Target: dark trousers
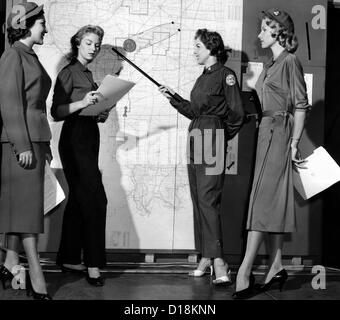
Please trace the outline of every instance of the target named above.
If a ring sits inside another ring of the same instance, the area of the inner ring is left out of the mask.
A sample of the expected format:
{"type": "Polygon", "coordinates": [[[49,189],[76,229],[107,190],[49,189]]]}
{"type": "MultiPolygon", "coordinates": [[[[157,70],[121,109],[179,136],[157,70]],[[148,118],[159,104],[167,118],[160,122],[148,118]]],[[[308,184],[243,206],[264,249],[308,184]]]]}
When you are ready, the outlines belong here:
{"type": "Polygon", "coordinates": [[[188,172],[191,196],[193,204],[194,214],[194,225],[195,247],[201,253],[203,257],[210,258],[219,258],[223,257],[222,233],[220,213],[221,198],[224,181],[225,173],[217,175],[207,175],[206,170],[207,166],[205,165],[188,164],[188,172]]]}
{"type": "Polygon", "coordinates": [[[84,264],[88,267],[97,267],[101,268],[106,264],[105,245],[105,238],[106,216],[107,199],[102,181],[101,173],[98,167],[99,141],[99,131],[96,123],[92,123],[90,119],[81,122],[73,124],[73,128],[68,130],[67,124],[63,129],[60,140],[59,149],[61,159],[66,179],[69,186],[69,193],[68,202],[64,214],[61,239],[57,260],[57,264],[77,264],[81,263],[81,253],[83,250],[83,258],[84,264]]]}

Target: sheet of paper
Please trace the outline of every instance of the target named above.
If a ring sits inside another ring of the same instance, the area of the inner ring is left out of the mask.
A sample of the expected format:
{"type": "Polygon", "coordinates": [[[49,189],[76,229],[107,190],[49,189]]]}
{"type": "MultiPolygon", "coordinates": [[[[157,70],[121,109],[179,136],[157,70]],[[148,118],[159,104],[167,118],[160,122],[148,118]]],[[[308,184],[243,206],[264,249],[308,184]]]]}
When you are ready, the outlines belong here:
{"type": "Polygon", "coordinates": [[[99,93],[98,98],[98,103],[95,104],[84,109],[80,112],[80,115],[85,116],[95,116],[105,111],[109,110],[126,94],[130,91],[135,84],[134,82],[127,81],[111,75],[106,75],[97,91],[99,93]]]}
{"type": "Polygon", "coordinates": [[[293,170],[294,185],[297,190],[300,194],[305,200],[310,198],[326,189],[340,180],[340,168],[338,165],[323,147],[319,147],[313,151],[313,154],[306,158],[307,162],[303,165],[307,167],[306,169],[301,169],[293,170]]]}
{"type": "Polygon", "coordinates": [[[313,103],[313,98],[312,100],[313,94],[313,74],[310,74],[306,73],[305,75],[304,73],[304,77],[306,84],[308,100],[308,102],[311,106],[313,103]]]}
{"type": "Polygon", "coordinates": [[[44,193],[44,213],[45,215],[62,202],[65,198],[65,194],[58,181],[51,169],[48,163],[46,161],[45,168],[44,193]]]}
{"type": "Polygon", "coordinates": [[[228,141],[227,155],[226,158],[226,167],[225,174],[232,175],[237,175],[238,173],[238,157],[239,135],[237,134],[233,139],[228,141]]]}

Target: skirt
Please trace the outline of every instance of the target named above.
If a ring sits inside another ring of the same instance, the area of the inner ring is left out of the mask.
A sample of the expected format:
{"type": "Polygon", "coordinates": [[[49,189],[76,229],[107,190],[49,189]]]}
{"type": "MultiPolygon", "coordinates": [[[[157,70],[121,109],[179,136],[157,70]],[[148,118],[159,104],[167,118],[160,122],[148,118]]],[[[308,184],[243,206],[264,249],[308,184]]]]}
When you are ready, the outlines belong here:
{"type": "Polygon", "coordinates": [[[34,155],[33,165],[29,169],[25,169],[20,166],[12,149],[10,143],[1,143],[2,150],[1,163],[0,209],[0,233],[17,233],[38,234],[44,232],[44,173],[45,169],[46,153],[49,147],[47,143],[44,142],[40,143],[32,143],[34,155]]]}
{"type": "Polygon", "coordinates": [[[289,114],[263,118],[259,130],[254,178],[250,199],[247,223],[247,229],[253,231],[280,233],[290,233],[296,231],[296,225],[295,206],[290,142],[293,126],[293,117],[289,114]]]}

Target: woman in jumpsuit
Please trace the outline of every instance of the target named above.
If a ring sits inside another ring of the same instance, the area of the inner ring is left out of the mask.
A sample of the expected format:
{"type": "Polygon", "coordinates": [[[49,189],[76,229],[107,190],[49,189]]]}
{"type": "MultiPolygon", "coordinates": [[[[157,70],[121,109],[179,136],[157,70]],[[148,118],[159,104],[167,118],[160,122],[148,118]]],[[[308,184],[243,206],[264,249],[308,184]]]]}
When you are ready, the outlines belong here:
{"type": "Polygon", "coordinates": [[[83,260],[87,270],[86,280],[93,286],[103,286],[103,279],[100,274],[100,269],[106,264],[105,247],[105,233],[107,200],[98,165],[99,143],[99,130],[97,122],[106,120],[107,114],[103,114],[98,117],[83,116],[79,114],[82,109],[94,104],[97,100],[95,91],[97,86],[93,79],[91,71],[86,67],[99,53],[104,33],[103,29],[97,26],[88,25],[81,28],[71,39],[71,52],[68,57],[71,61],[58,75],[55,88],[51,113],[56,121],[64,120],[59,143],[59,152],[65,175],[69,188],[68,202],[64,213],[61,240],[57,258],[57,263],[64,272],[83,272],[86,268],[82,264],[81,255],[83,249],[83,260]]]}
{"type": "Polygon", "coordinates": [[[184,99],[167,86],[161,86],[160,91],[179,112],[191,120],[188,140],[190,147],[188,166],[188,172],[191,196],[194,210],[194,229],[196,249],[201,253],[202,257],[196,270],[188,274],[192,276],[202,276],[208,267],[215,272],[214,284],[225,284],[231,282],[229,266],[223,259],[222,231],[220,214],[221,198],[225,174],[225,164],[227,141],[233,138],[238,132],[242,126],[244,114],[238,83],[234,71],[224,66],[227,59],[227,54],[221,36],[216,32],[212,32],[205,29],[199,29],[196,33],[194,39],[194,54],[199,65],[204,65],[203,74],[198,78],[192,90],[190,101],[184,99]],[[213,153],[217,155],[216,163],[212,164],[209,158],[213,153]]]}
{"type": "Polygon", "coordinates": [[[33,49],[33,45],[42,45],[47,31],[43,8],[32,2],[17,4],[21,10],[18,14],[12,13],[8,16],[7,24],[8,39],[11,46],[4,53],[0,61],[0,76],[2,80],[0,88],[0,105],[2,129],[0,125],[2,155],[0,162],[1,166],[0,215],[0,233],[6,233],[7,241],[7,251],[5,263],[0,268],[0,279],[5,290],[18,281],[13,281],[13,274],[20,272],[19,263],[19,246],[21,240],[27,257],[30,272],[26,274],[26,288],[28,295],[32,294],[35,300],[51,300],[47,292],[46,284],[39,260],[37,245],[38,235],[44,232],[44,173],[46,160],[51,161],[52,157],[49,145],[51,137],[51,133],[46,115],[46,101],[51,85],[50,78],[38,59],[33,49]]]}
{"type": "Polygon", "coordinates": [[[270,48],[273,55],[272,59],[265,66],[256,84],[256,90],[260,99],[263,113],[258,136],[255,170],[247,221],[248,236],[245,256],[237,274],[235,298],[249,298],[254,292],[254,284],[255,280],[251,270],[257,252],[265,234],[268,234],[271,243],[270,266],[264,280],[264,284],[257,287],[261,290],[267,290],[276,282],[281,290],[288,276],[282,265],[282,251],[284,235],[295,231],[296,225],[294,206],[293,173],[292,175],[293,165],[301,167],[303,162],[300,158],[298,145],[304,126],[306,112],[310,107],[308,103],[302,66],[297,58],[293,53],[297,48],[297,40],[294,34],[294,25],[292,19],[286,12],[275,9],[270,9],[264,12],[259,37],[262,48],[270,48]]]}

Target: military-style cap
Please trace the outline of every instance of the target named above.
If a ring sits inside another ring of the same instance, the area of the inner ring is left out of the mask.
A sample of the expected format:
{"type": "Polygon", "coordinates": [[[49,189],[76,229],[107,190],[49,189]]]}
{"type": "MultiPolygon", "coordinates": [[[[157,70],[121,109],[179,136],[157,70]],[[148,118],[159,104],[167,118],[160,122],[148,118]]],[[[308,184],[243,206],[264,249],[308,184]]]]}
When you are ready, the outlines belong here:
{"type": "Polygon", "coordinates": [[[43,10],[43,5],[38,6],[36,3],[32,2],[27,2],[25,3],[20,3],[15,6],[14,6],[12,11],[9,15],[7,19],[7,27],[20,28],[24,28],[25,25],[22,23],[24,22],[28,19],[35,16],[39,15],[43,10]]]}
{"type": "Polygon", "coordinates": [[[294,32],[294,24],[292,19],[287,12],[273,8],[261,12],[267,16],[273,20],[277,22],[287,29],[288,31],[293,32],[294,32]]]}

